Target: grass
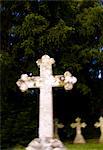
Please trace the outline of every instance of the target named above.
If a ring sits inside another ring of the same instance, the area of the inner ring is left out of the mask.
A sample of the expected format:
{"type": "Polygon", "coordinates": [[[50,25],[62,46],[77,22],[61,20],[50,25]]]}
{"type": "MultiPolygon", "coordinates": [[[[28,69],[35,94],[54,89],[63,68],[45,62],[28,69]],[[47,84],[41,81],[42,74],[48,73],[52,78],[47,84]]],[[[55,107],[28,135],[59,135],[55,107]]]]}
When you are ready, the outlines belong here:
{"type": "Polygon", "coordinates": [[[24,147],[20,145],[16,145],[16,146],[12,148],[6,149],[4,150],[25,150],[25,148],[24,147]]]}
{"type": "Polygon", "coordinates": [[[91,140],[87,140],[87,143],[85,144],[75,144],[67,143],[69,142],[64,143],[67,148],[67,150],[103,150],[103,144],[98,143],[96,140],[92,139],[91,140]]]}
{"type": "Polygon", "coordinates": [[[87,143],[85,144],[66,144],[67,150],[103,150],[103,144],[95,144],[91,143],[87,143]]]}
{"type": "MultiPolygon", "coordinates": [[[[65,142],[64,144],[67,149],[68,150],[103,150],[103,144],[99,144],[96,140],[87,140],[87,143],[85,144],[73,144],[69,142],[65,142]]],[[[19,145],[15,146],[15,147],[11,149],[6,149],[9,150],[24,150],[26,149],[22,146],[19,145]]]]}

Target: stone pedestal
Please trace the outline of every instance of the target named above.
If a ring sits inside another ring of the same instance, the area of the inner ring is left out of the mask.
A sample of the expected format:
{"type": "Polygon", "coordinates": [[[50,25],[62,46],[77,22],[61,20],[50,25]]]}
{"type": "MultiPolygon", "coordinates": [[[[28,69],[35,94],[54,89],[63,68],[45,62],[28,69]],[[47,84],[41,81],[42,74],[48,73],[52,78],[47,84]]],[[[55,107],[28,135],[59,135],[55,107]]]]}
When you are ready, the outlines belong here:
{"type": "Polygon", "coordinates": [[[26,150],[67,150],[64,146],[60,140],[56,139],[48,138],[44,138],[46,139],[42,140],[39,138],[32,140],[28,145],[26,148],[26,150]]]}
{"type": "Polygon", "coordinates": [[[75,144],[85,144],[86,142],[84,138],[81,134],[80,134],[76,135],[76,136],[73,142],[75,144]]]}
{"type": "Polygon", "coordinates": [[[101,135],[99,141],[99,143],[103,143],[103,135],[101,135]]]}

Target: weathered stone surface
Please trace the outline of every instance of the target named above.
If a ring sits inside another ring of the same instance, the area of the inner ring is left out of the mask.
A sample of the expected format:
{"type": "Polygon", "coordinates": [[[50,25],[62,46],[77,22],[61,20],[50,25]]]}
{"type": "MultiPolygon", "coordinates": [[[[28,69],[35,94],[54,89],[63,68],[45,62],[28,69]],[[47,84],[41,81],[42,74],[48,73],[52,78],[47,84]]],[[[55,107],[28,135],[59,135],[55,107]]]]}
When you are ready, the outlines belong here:
{"type": "Polygon", "coordinates": [[[63,124],[58,122],[58,119],[54,119],[54,138],[59,139],[58,129],[63,128],[65,126],[63,124]]]}
{"type": "Polygon", "coordinates": [[[83,136],[81,135],[83,134],[77,134],[73,142],[75,145],[76,143],[79,144],[86,143],[86,142],[83,136]]]}
{"type": "Polygon", "coordinates": [[[72,128],[76,128],[76,135],[74,140],[73,143],[76,144],[76,143],[78,144],[82,143],[80,144],[85,143],[86,143],[86,142],[82,134],[81,129],[81,128],[85,128],[86,127],[86,123],[85,122],[81,123],[81,119],[78,117],[75,119],[76,123],[72,123],[71,126],[72,128]]]}
{"type": "Polygon", "coordinates": [[[40,88],[40,96],[39,119],[39,138],[37,141],[37,139],[32,141],[28,146],[26,149],[27,150],[51,150],[55,148],[60,148],[58,149],[64,150],[62,143],[59,142],[61,141],[53,140],[53,143],[47,140],[47,137],[53,138],[53,108],[52,91],[52,87],[63,87],[63,85],[66,90],[70,90],[73,88],[73,84],[76,83],[77,79],[74,76],[73,77],[69,71],[67,71],[63,74],[65,75],[57,75],[53,76],[52,70],[52,66],[54,63],[55,62],[53,58],[51,58],[47,55],[43,55],[41,59],[38,59],[36,63],[37,63],[38,67],[40,67],[40,78],[38,75],[37,77],[33,76],[29,76],[26,74],[22,74],[21,77],[22,78],[17,81],[17,84],[22,92],[24,92],[29,88],[40,88]],[[43,140],[46,139],[47,141],[43,140]],[[39,140],[40,140],[40,142],[38,141],[39,140]]]}
{"type": "Polygon", "coordinates": [[[36,139],[32,140],[26,148],[26,150],[66,150],[66,149],[60,140],[56,139],[46,138],[44,140],[36,139]]]}
{"type": "Polygon", "coordinates": [[[102,115],[99,119],[99,122],[96,122],[94,125],[97,129],[99,126],[101,134],[99,139],[99,143],[103,143],[103,118],[102,115]]]}
{"type": "Polygon", "coordinates": [[[39,139],[35,139],[31,141],[26,149],[27,150],[37,150],[35,149],[40,150],[41,150],[42,146],[41,148],[41,140],[39,139]]]}
{"type": "Polygon", "coordinates": [[[20,79],[17,81],[17,85],[18,85],[22,92],[24,92],[29,88],[40,88],[40,96],[39,119],[39,137],[40,139],[44,138],[49,137],[53,138],[53,108],[52,91],[52,87],[63,87],[63,85],[66,90],[70,90],[73,88],[73,84],[76,83],[77,79],[71,75],[72,74],[68,71],[65,72],[64,75],[57,75],[53,76],[52,70],[52,66],[54,63],[55,62],[53,58],[51,58],[47,55],[42,56],[42,58],[37,60],[36,62],[38,66],[39,68],[40,66],[40,78],[38,75],[37,77],[33,76],[29,76],[26,74],[22,74],[20,79]]]}

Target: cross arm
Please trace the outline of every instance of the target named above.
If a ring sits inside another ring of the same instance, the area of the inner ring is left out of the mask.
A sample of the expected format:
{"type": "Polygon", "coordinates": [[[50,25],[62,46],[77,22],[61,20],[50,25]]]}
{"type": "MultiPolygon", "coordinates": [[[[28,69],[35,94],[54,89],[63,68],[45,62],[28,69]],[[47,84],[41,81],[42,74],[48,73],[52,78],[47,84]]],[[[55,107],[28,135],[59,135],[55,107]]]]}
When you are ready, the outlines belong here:
{"type": "Polygon", "coordinates": [[[70,124],[71,128],[76,128],[77,127],[77,123],[72,123],[70,124]]]}
{"type": "Polygon", "coordinates": [[[55,119],[54,122],[55,126],[59,128],[63,128],[64,126],[62,123],[58,123],[58,119],[55,119]]]}
{"type": "Polygon", "coordinates": [[[62,123],[61,124],[57,124],[58,129],[59,128],[63,128],[64,126],[62,123]]]}
{"type": "Polygon", "coordinates": [[[74,76],[73,77],[69,71],[67,71],[63,74],[65,75],[55,75],[54,78],[53,87],[63,87],[64,85],[65,90],[71,90],[73,88],[73,84],[77,82],[77,80],[74,76]]]}
{"type": "Polygon", "coordinates": [[[81,125],[82,128],[85,128],[87,125],[84,121],[81,125]]]}
{"type": "Polygon", "coordinates": [[[33,76],[31,77],[26,74],[22,74],[21,77],[16,83],[22,92],[24,92],[29,88],[39,88],[40,86],[41,80],[39,76],[35,76],[37,77],[33,76]]]}
{"type": "Polygon", "coordinates": [[[96,128],[100,127],[100,123],[98,122],[97,121],[94,125],[96,128]]]}

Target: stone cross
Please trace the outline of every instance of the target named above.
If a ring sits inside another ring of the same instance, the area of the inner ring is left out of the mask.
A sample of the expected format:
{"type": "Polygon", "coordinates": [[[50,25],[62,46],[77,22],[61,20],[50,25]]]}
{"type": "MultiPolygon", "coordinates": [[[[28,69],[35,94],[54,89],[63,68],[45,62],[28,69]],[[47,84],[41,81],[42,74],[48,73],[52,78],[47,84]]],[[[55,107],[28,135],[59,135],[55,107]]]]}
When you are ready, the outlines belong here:
{"type": "Polygon", "coordinates": [[[54,122],[54,137],[58,139],[59,139],[58,130],[59,129],[64,127],[65,126],[61,123],[58,123],[58,119],[55,119],[54,122]]]}
{"type": "Polygon", "coordinates": [[[86,123],[85,122],[81,123],[81,119],[78,117],[75,119],[76,123],[72,123],[71,126],[72,128],[76,128],[76,136],[73,142],[74,143],[86,143],[84,138],[81,132],[81,128],[85,128],[86,127],[86,123]]]}
{"type": "Polygon", "coordinates": [[[93,125],[97,128],[100,127],[100,130],[101,134],[99,140],[100,143],[103,143],[103,118],[102,115],[99,119],[99,122],[97,122],[93,125]]]}
{"type": "Polygon", "coordinates": [[[76,83],[77,79],[71,75],[72,74],[68,71],[65,72],[64,75],[54,75],[53,77],[52,70],[52,64],[56,63],[55,62],[53,58],[51,58],[47,55],[43,55],[42,58],[37,60],[36,62],[38,66],[39,68],[40,66],[40,76],[29,76],[26,74],[22,74],[20,79],[17,82],[17,84],[22,92],[24,92],[29,88],[40,88],[40,94],[39,111],[39,138],[43,140],[44,139],[49,138],[53,138],[53,108],[52,91],[52,87],[63,87],[63,85],[66,90],[70,90],[73,88],[73,84],[76,83]]]}

